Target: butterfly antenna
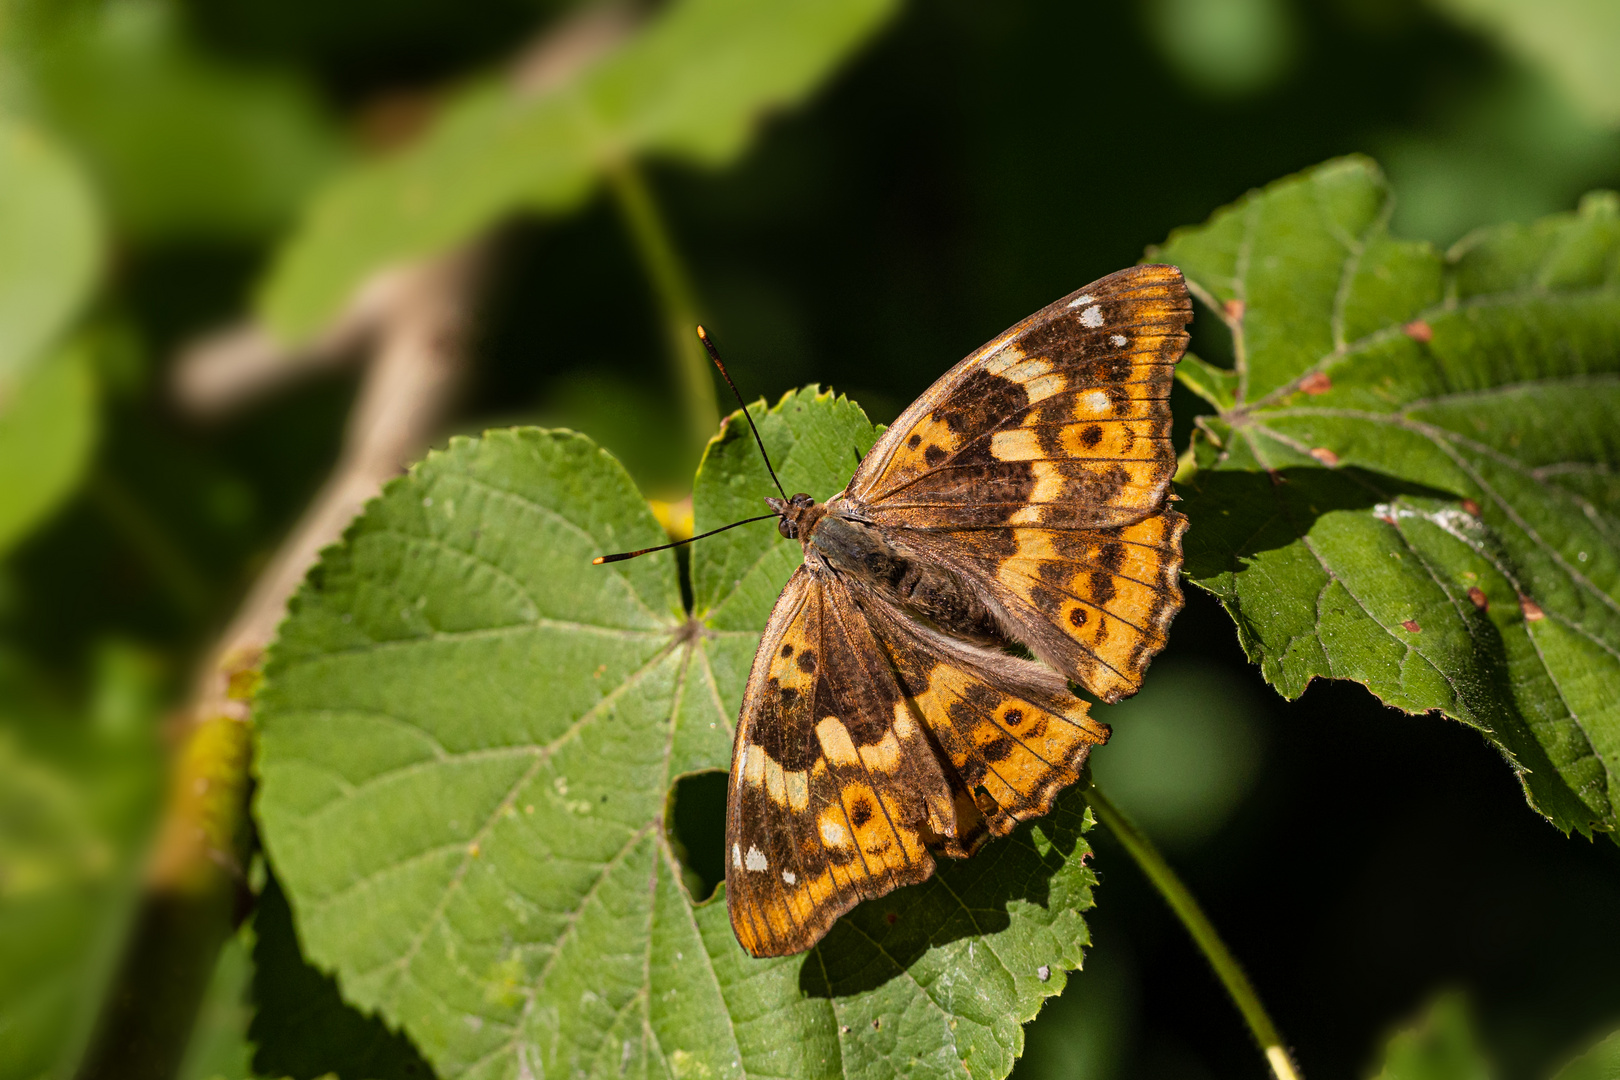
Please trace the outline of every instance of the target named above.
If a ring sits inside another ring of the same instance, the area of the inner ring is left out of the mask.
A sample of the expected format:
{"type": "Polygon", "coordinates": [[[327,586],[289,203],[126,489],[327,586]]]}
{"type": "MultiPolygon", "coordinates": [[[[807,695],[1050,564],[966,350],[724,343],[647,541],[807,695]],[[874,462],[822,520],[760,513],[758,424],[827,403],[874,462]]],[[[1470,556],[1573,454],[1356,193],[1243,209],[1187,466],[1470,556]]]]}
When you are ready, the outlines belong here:
{"type": "Polygon", "coordinates": [[[772,513],[742,520],[695,536],[665,544],[640,550],[597,557],[592,560],[593,565],[598,565],[628,560],[643,555],[680,546],[749,523],[775,518],[779,515],[772,513]]]}
{"type": "Polygon", "coordinates": [[[734,394],[753,433],[771,477],[783,499],[787,500],[788,496],[776,475],[764,447],[762,439],[741,395],[722,362],[716,347],[703,327],[699,325],[696,329],[697,334],[711,359],[734,394]]]}

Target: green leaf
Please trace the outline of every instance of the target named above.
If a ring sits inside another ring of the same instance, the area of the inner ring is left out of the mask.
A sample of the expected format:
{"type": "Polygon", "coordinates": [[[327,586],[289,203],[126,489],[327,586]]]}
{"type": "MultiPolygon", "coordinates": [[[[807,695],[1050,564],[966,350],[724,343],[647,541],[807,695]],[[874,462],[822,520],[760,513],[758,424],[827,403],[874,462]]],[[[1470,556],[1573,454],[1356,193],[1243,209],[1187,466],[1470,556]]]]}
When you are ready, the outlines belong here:
{"type": "MultiPolygon", "coordinates": [[[[1193,291],[1233,330],[1236,361],[1229,403],[1201,421],[1188,497],[1187,575],[1220,598],[1268,681],[1292,699],[1316,676],[1360,681],[1386,703],[1413,712],[1438,711],[1481,729],[1517,769],[1532,804],[1566,831],[1614,830],[1620,785],[1620,600],[1620,479],[1620,200],[1590,195],[1577,214],[1479,232],[1446,254],[1386,234],[1389,195],[1374,164],[1351,157],[1281,181],[1171,238],[1155,256],[1182,265],[1193,291]]],[[[1204,386],[1208,375],[1195,367],[1188,378],[1204,386]]]]}
{"type": "Polygon", "coordinates": [[[25,106],[78,150],[98,182],[110,218],[122,233],[140,239],[255,239],[286,226],[313,187],[339,163],[344,151],[333,123],[321,107],[315,89],[300,75],[270,68],[225,64],[188,41],[176,6],[156,0],[133,0],[64,13],[59,6],[17,6],[10,59],[21,78],[25,106]]]}
{"type": "Polygon", "coordinates": [[[96,389],[88,352],[93,346],[81,339],[55,351],[8,389],[0,386],[0,557],[49,514],[75,489],[89,462],[98,427],[96,389]]]}
{"type": "Polygon", "coordinates": [[[1491,1080],[1493,1073],[1481,1053],[1465,1001],[1460,995],[1448,994],[1438,998],[1418,1024],[1393,1036],[1386,1047],[1385,1059],[1376,1080],[1491,1080]]]}
{"type": "Polygon", "coordinates": [[[248,1033],[252,1013],[248,998],[248,987],[253,974],[253,935],[251,927],[244,925],[222,945],[212,974],[199,1004],[184,1057],[175,1080],[246,1080],[254,1075],[252,1067],[253,1052],[248,1033]]]}
{"type": "Polygon", "coordinates": [[[1554,1080],[1620,1080],[1620,1031],[1615,1031],[1564,1067],[1555,1075],[1554,1080]]]}
{"type": "Polygon", "coordinates": [[[27,368],[36,363],[86,301],[98,272],[101,239],[96,208],[87,184],[75,163],[34,128],[0,115],[0,238],[0,358],[0,410],[27,368]]]}
{"type": "Polygon", "coordinates": [[[1544,0],[1530,5],[1519,0],[1438,0],[1437,5],[1462,23],[1486,31],[1501,42],[1507,50],[1543,69],[1591,118],[1610,128],[1620,128],[1620,67],[1613,62],[1620,45],[1620,7],[1607,0],[1544,0]]]}
{"type": "Polygon", "coordinates": [[[0,652],[0,957],[0,1080],[24,1080],[71,1075],[132,899],[138,856],[156,808],[163,762],[153,735],[157,710],[151,659],[124,648],[108,648],[100,657],[92,706],[83,713],[68,711],[43,696],[16,658],[0,652]]]}
{"type": "MultiPolygon", "coordinates": [[[[798,546],[761,521],[690,549],[696,616],[684,613],[673,553],[594,567],[593,556],[660,543],[662,532],[621,466],[581,435],[522,428],[454,442],[388,487],[309,577],[272,653],[256,712],[260,737],[258,815],[266,848],[289,899],[307,957],[335,974],[349,1001],[403,1029],[444,1077],[578,1074],[693,1077],[1006,1076],[1022,1043],[1021,1026],[1080,963],[1092,877],[1083,863],[1089,819],[1078,797],[923,884],[859,907],[805,956],[754,961],[735,942],[722,900],[693,904],[663,820],[670,788],[683,773],[726,768],[740,693],[770,602],[796,565],[798,546]]],[[[810,388],[752,408],[787,488],[825,496],[839,490],[877,434],[853,404],[810,388]]],[[[759,512],[771,487],[739,416],[711,444],[696,484],[698,526],[759,512]]],[[[722,846],[719,827],[686,845],[722,846]]]]}
{"type": "Polygon", "coordinates": [[[256,1047],[252,1058],[254,1074],[267,1077],[316,1077],[331,1074],[346,1080],[428,1080],[432,1072],[408,1039],[388,1029],[377,1017],[364,1015],[342,1000],[334,980],[308,964],[298,944],[287,902],[278,882],[272,877],[258,895],[254,916],[252,992],[254,1012],[248,1033],[256,1047]]]}
{"type": "Polygon", "coordinates": [[[638,154],[656,154],[716,168],[740,155],[763,113],[800,102],[897,9],[896,0],[786,0],[764,6],[747,0],[676,0],[620,46],[558,85],[537,91],[506,83],[475,84],[452,101],[427,135],[405,152],[353,168],[319,196],[303,228],[282,250],[261,298],[261,311],[270,325],[289,338],[304,338],[322,328],[365,276],[386,265],[439,252],[471,238],[502,218],[520,211],[560,212],[583,202],[606,167],[638,154]]]}

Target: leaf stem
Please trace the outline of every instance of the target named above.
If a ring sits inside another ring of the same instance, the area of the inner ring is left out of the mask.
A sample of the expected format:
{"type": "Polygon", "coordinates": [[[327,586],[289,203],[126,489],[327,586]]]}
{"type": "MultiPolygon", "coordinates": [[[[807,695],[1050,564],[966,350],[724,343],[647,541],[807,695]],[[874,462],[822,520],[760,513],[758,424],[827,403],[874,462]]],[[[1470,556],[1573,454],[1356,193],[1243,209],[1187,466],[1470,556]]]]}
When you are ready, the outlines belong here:
{"type": "Polygon", "coordinates": [[[626,160],[607,170],[606,175],[650,283],[657,298],[685,420],[693,446],[703,448],[718,426],[719,412],[712,374],[703,347],[693,331],[698,322],[691,280],[645,180],[633,162],[626,160]]]}
{"type": "Polygon", "coordinates": [[[1301,1080],[1280,1035],[1242,969],[1192,895],[1148,837],[1139,830],[1122,811],[1104,796],[1093,780],[1088,782],[1083,794],[1101,822],[1118,839],[1177,916],[1209,962],[1262,1049],[1277,1080],[1301,1080]]]}

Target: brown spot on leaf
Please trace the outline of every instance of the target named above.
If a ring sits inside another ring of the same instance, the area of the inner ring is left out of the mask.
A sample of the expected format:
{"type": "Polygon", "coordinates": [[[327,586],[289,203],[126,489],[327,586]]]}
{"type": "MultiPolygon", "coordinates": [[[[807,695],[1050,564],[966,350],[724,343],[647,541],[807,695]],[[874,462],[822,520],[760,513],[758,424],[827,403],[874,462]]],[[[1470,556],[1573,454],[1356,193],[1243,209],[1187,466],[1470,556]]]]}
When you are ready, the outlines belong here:
{"type": "Polygon", "coordinates": [[[1243,319],[1246,307],[1244,300],[1234,298],[1225,302],[1222,307],[1227,319],[1234,322],[1243,319]]]}
{"type": "Polygon", "coordinates": [[[1301,380],[1298,389],[1309,395],[1321,395],[1332,389],[1332,382],[1330,378],[1325,372],[1318,371],[1310,374],[1301,380]]]}
{"type": "Polygon", "coordinates": [[[1404,333],[1411,339],[1420,343],[1427,343],[1433,338],[1433,329],[1426,321],[1419,319],[1406,323],[1402,328],[1404,333]]]}
{"type": "Polygon", "coordinates": [[[1484,611],[1488,610],[1489,601],[1485,593],[1477,586],[1473,586],[1468,589],[1467,595],[1469,599],[1480,611],[1484,611]]]}
{"type": "Polygon", "coordinates": [[[1471,499],[1464,498],[1461,502],[1461,506],[1464,511],[1472,516],[1477,518],[1481,516],[1481,508],[1477,502],[1471,499]]]}
{"type": "Polygon", "coordinates": [[[1410,619],[1402,622],[1402,628],[1411,633],[1422,633],[1421,625],[1415,620],[1410,619]]]}
{"type": "Polygon", "coordinates": [[[893,925],[897,923],[899,919],[898,913],[891,911],[886,913],[885,918],[888,925],[893,925]]]}
{"type": "Polygon", "coordinates": [[[1317,460],[1327,467],[1336,467],[1339,461],[1338,455],[1330,449],[1322,447],[1317,447],[1309,451],[1310,456],[1317,460]]]}
{"type": "Polygon", "coordinates": [[[1545,614],[1542,608],[1534,601],[1526,595],[1520,594],[1518,598],[1521,612],[1526,620],[1530,622],[1539,621],[1545,618],[1545,614]]]}

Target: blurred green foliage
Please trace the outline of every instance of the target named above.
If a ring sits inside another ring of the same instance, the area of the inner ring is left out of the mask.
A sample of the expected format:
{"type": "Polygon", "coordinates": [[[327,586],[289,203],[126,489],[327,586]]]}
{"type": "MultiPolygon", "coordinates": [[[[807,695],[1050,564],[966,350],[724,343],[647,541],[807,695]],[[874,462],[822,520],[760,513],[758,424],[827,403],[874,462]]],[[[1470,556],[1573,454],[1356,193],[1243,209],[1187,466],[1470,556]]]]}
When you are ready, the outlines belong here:
{"type": "Polygon", "coordinates": [[[1264,762],[1265,731],[1259,723],[1260,703],[1251,684],[1223,666],[1173,657],[1154,666],[1154,674],[1138,695],[1106,710],[1113,731],[1106,754],[1096,755],[1091,771],[1106,791],[1155,841],[1173,852],[1205,842],[1220,832],[1240,806],[1264,762]]]}
{"type": "MultiPolygon", "coordinates": [[[[652,151],[648,177],[708,322],[750,397],[819,381],[853,393],[879,422],[890,419],[955,358],[1046,300],[1138,257],[1143,244],[1260,184],[1339,154],[1366,150],[1384,162],[1396,192],[1390,231],[1448,246],[1476,227],[1569,211],[1585,190],[1620,186],[1615,7],[1606,0],[1158,0],[1113,8],[1046,1],[798,4],[796,24],[774,24],[766,6],[707,1],[628,8],[642,29],[562,95],[602,123],[559,144],[492,137],[558,106],[510,92],[512,62],[581,5],[560,0],[281,0],[0,0],[0,1077],[67,1076],[90,1025],[151,828],[164,767],[158,732],[195,666],[332,465],[354,389],[351,375],[329,372],[213,425],[177,409],[168,382],[183,344],[266,303],[305,332],[346,301],[345,288],[393,259],[494,232],[458,431],[504,421],[575,425],[612,450],[649,494],[681,496],[697,462],[683,450],[655,294],[597,174],[621,153],[652,151]],[[447,213],[430,221],[393,217],[385,196],[419,172],[447,213]],[[649,94],[637,79],[657,74],[687,91],[649,94]],[[360,243],[340,234],[345,215],[370,224],[360,243]]],[[[1375,1043],[1443,984],[1471,993],[1479,1053],[1508,1077],[1543,1077],[1620,1018],[1620,869],[1609,846],[1566,841],[1529,815],[1498,757],[1469,732],[1393,714],[1360,690],[1319,686],[1284,706],[1244,663],[1224,614],[1195,595],[1141,698],[1115,710],[1117,737],[1098,773],[1176,857],[1256,978],[1311,1074],[1370,1074],[1375,1043]]],[[[1086,968],[1030,1027],[1019,1078],[1253,1074],[1253,1051],[1206,972],[1103,835],[1104,878],[1086,968]]],[[[284,1075],[422,1075],[410,1043],[341,1001],[332,980],[307,963],[272,891],[256,929],[224,953],[187,1067],[190,1076],[284,1075]],[[317,1030],[379,1049],[359,1062],[311,1035],[317,1030]]],[[[1613,1039],[1568,1069],[1583,1080],[1613,1074],[1613,1039]]],[[[1202,310],[1194,349],[1218,365],[1230,356],[1202,310]]],[[[1201,404],[1178,389],[1178,444],[1201,404]]]]}

